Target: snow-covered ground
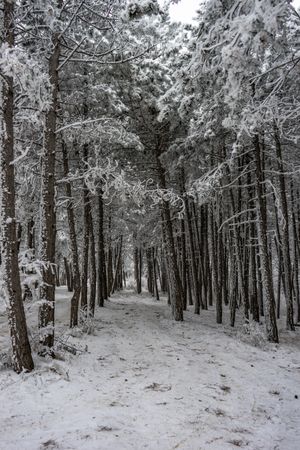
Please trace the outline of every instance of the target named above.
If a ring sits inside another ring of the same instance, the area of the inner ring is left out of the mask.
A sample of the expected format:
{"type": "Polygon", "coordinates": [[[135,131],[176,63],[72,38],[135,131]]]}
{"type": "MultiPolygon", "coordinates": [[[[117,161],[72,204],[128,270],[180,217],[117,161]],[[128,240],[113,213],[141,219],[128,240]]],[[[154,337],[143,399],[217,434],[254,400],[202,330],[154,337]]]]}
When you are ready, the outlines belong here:
{"type": "MultiPolygon", "coordinates": [[[[214,311],[204,311],[199,318],[191,312],[185,313],[185,323],[175,323],[171,320],[170,311],[165,302],[158,302],[146,296],[139,297],[130,292],[117,295],[102,309],[97,311],[94,335],[68,336],[69,295],[64,288],[59,288],[57,306],[58,336],[84,351],[76,356],[63,352],[65,360],[47,361],[35,357],[36,371],[30,374],[16,375],[10,370],[0,370],[0,450],[70,449],[119,450],[134,449],[169,450],[173,449],[198,450],[222,450],[240,448],[252,450],[298,450],[300,446],[300,349],[299,329],[296,336],[287,332],[281,333],[282,343],[278,346],[255,347],[244,341],[235,330],[214,324],[214,311]]],[[[0,315],[0,338],[1,352],[7,345],[7,330],[5,315],[0,315]]],[[[36,310],[33,306],[28,317],[37,317],[36,310]]]]}

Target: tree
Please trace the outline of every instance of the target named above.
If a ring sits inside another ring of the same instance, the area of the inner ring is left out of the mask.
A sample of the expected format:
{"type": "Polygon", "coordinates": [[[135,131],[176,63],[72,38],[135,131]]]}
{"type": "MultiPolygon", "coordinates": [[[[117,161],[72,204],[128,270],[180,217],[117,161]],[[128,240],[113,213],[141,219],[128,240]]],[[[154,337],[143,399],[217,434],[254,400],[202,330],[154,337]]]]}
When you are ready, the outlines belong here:
{"type": "MultiPolygon", "coordinates": [[[[5,68],[1,67],[2,87],[2,99],[3,103],[2,116],[2,124],[1,177],[1,220],[3,265],[4,273],[3,275],[6,294],[8,298],[8,315],[12,347],[13,363],[14,370],[18,373],[24,371],[31,371],[34,367],[28,338],[24,308],[22,298],[18,261],[18,254],[17,235],[16,228],[17,224],[15,206],[15,180],[14,157],[14,79],[11,74],[6,72],[5,68]]],[[[3,6],[3,17],[2,46],[6,45],[13,53],[15,41],[14,8],[14,3],[5,0],[3,6]]]]}

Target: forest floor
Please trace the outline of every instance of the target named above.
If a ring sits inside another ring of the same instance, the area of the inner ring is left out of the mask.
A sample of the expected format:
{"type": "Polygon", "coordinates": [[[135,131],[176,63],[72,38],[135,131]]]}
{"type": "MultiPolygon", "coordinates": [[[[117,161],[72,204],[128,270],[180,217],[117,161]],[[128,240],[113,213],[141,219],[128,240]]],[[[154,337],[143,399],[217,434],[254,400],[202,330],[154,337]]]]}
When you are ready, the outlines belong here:
{"type": "MultiPolygon", "coordinates": [[[[50,361],[35,356],[36,371],[18,376],[9,369],[0,370],[0,450],[35,450],[39,449],[106,450],[148,449],[153,450],[222,450],[240,448],[251,450],[298,450],[300,439],[300,331],[296,335],[281,331],[281,345],[271,345],[264,342],[257,331],[246,334],[240,324],[235,331],[226,326],[216,326],[213,311],[203,311],[199,317],[187,311],[184,323],[173,323],[168,305],[143,295],[139,297],[130,292],[119,293],[101,309],[97,310],[93,334],[82,334],[79,329],[71,335],[68,330],[69,295],[64,288],[59,288],[56,313],[57,319],[56,333],[60,340],[83,351],[75,356],[61,349],[61,359],[50,361]]],[[[3,312],[0,316],[0,353],[8,346],[6,318],[3,312]]],[[[37,314],[36,307],[32,304],[28,312],[32,330],[37,314]]]]}

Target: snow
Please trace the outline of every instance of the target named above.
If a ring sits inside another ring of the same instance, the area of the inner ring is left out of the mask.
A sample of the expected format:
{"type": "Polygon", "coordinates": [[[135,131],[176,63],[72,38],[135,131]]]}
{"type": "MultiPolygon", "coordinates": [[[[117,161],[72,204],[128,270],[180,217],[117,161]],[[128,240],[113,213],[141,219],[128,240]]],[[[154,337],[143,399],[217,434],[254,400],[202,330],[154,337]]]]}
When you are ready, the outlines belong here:
{"type": "MultiPolygon", "coordinates": [[[[65,360],[48,361],[35,357],[36,371],[18,376],[8,369],[0,371],[0,395],[2,407],[0,411],[0,450],[70,449],[107,450],[148,449],[223,450],[241,447],[250,450],[298,450],[300,435],[300,398],[300,367],[300,350],[299,335],[281,331],[281,342],[279,346],[268,344],[256,348],[248,343],[246,334],[242,340],[241,326],[236,330],[214,324],[214,311],[202,312],[200,318],[190,311],[185,314],[185,323],[172,322],[169,306],[164,301],[158,302],[145,295],[137,296],[131,292],[124,292],[113,297],[103,309],[97,309],[94,334],[86,335],[78,330],[73,336],[68,335],[69,295],[64,287],[58,289],[57,310],[57,336],[83,351],[79,354],[64,353],[65,360]]],[[[1,353],[8,344],[6,318],[2,311],[0,318],[0,339],[1,353]]],[[[33,303],[27,312],[32,330],[37,313],[33,303]]]]}

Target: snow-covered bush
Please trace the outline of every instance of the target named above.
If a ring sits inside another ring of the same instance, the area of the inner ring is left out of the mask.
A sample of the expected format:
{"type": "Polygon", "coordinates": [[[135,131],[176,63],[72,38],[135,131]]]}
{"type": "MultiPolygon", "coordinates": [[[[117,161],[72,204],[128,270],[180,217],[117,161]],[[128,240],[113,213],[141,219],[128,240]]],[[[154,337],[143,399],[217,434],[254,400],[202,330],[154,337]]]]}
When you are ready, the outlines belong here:
{"type": "Polygon", "coordinates": [[[79,318],[81,326],[80,327],[82,333],[89,335],[95,335],[95,319],[85,312],[87,311],[83,309],[80,310],[79,318]]]}
{"type": "Polygon", "coordinates": [[[241,328],[239,329],[237,333],[237,337],[242,341],[250,344],[256,347],[264,348],[267,344],[267,339],[263,325],[252,320],[251,320],[247,323],[243,324],[241,328]]]}

